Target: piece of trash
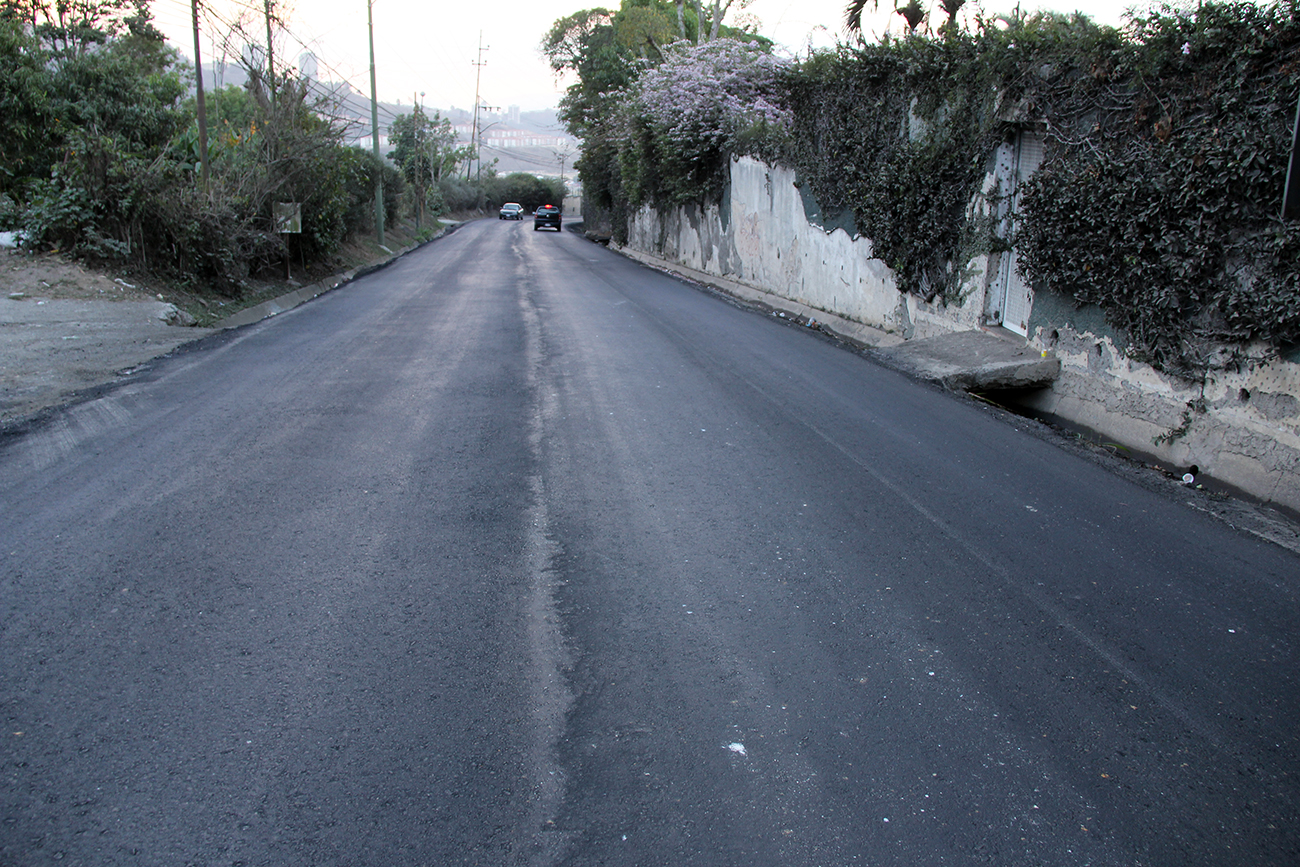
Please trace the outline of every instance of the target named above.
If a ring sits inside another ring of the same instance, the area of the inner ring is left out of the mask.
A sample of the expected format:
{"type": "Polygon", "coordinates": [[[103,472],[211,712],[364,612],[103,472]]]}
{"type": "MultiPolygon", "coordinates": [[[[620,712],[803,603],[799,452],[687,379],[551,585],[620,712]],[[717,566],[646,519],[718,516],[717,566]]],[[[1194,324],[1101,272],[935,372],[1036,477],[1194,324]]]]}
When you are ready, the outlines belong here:
{"type": "Polygon", "coordinates": [[[1195,476],[1190,473],[1185,473],[1182,477],[1183,484],[1187,485],[1191,485],[1195,483],[1195,476]]]}
{"type": "Polygon", "coordinates": [[[742,743],[734,742],[727,746],[727,749],[732,752],[736,753],[741,756],[746,756],[747,752],[745,747],[742,743]]]}
{"type": "MultiPolygon", "coordinates": [[[[136,288],[136,286],[125,282],[125,281],[120,278],[115,278],[114,282],[124,287],[134,289],[136,288]]],[[[162,300],[162,296],[160,295],[158,300],[162,300]]]]}
{"type": "Polygon", "coordinates": [[[9,299],[14,300],[20,300],[25,297],[25,293],[21,292],[13,292],[8,295],[9,299]]]}

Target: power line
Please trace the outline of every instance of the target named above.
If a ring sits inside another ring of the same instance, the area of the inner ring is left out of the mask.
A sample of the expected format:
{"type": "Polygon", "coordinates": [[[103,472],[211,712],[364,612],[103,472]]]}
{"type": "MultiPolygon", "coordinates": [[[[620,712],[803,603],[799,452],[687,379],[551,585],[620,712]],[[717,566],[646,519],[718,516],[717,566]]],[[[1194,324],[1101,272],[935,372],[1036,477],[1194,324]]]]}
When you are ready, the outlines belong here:
{"type": "MultiPolygon", "coordinates": [[[[357,86],[362,74],[352,70],[345,71],[327,58],[318,38],[305,38],[289,26],[284,13],[272,16],[277,27],[272,37],[277,45],[290,47],[277,52],[287,57],[293,51],[311,53],[323,75],[317,75],[313,96],[334,105],[316,105],[313,110],[329,121],[344,124],[346,130],[359,135],[371,125],[359,107],[347,107],[348,99],[365,100],[365,88],[357,86]]],[[[201,3],[200,33],[211,47],[205,54],[215,73],[213,85],[219,88],[225,83],[225,68],[243,66],[247,49],[261,45],[266,36],[256,32],[266,15],[261,0],[247,0],[218,9],[211,3],[201,3]]],[[[174,34],[192,26],[190,4],[185,0],[154,0],[153,11],[156,24],[174,34]]],[[[405,113],[389,104],[380,103],[379,110],[382,126],[387,126],[405,113]]],[[[394,49],[384,53],[411,72],[415,69],[394,49]]]]}

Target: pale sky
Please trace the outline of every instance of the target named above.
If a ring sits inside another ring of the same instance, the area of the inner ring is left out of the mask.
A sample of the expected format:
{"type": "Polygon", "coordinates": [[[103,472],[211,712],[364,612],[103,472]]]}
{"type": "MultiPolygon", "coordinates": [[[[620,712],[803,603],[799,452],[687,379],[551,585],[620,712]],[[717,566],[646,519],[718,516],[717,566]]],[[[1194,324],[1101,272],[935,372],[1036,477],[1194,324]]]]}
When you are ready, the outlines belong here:
{"type": "MultiPolygon", "coordinates": [[[[615,0],[549,0],[444,1],[374,0],[375,46],[378,91],[382,100],[408,104],[421,92],[423,104],[440,109],[473,107],[477,71],[481,70],[480,98],[485,105],[504,108],[514,104],[528,110],[556,107],[568,82],[557,82],[537,48],[554,21],[578,10],[598,6],[617,7],[615,0]],[[481,32],[485,66],[474,66],[481,32]]],[[[295,61],[306,50],[317,55],[321,79],[350,81],[361,92],[369,94],[369,73],[366,0],[273,0],[274,14],[286,23],[276,36],[277,57],[295,61]]],[[[812,46],[831,46],[841,37],[845,0],[754,0],[741,14],[758,18],[759,32],[796,54],[812,46]]],[[[254,39],[265,41],[264,0],[207,0],[201,6],[204,60],[220,59],[224,40],[236,57],[244,38],[225,38],[242,14],[254,39]]],[[[1127,7],[1150,8],[1149,0],[1023,1],[1024,9],[1081,10],[1100,23],[1121,24],[1127,7]]],[[[187,57],[193,54],[190,0],[154,0],[152,7],[158,26],[187,57]]],[[[891,15],[892,0],[881,0],[879,13],[864,17],[864,31],[882,34],[887,26],[899,32],[902,18],[891,15]]],[[[981,0],[980,7],[989,15],[1016,7],[1014,0],[981,0]]]]}

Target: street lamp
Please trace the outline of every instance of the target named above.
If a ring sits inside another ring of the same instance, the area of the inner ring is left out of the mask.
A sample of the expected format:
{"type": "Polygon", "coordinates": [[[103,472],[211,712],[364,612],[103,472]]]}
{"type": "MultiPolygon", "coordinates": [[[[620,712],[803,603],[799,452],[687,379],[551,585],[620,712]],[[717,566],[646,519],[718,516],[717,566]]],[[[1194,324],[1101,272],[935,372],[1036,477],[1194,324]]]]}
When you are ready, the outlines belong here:
{"type": "MultiPolygon", "coordinates": [[[[486,131],[497,125],[501,125],[499,120],[477,129],[476,138],[473,143],[475,147],[475,154],[477,162],[476,175],[476,182],[481,183],[481,154],[483,135],[486,131]]],[[[499,110],[499,107],[483,105],[481,107],[485,110],[499,110]]]]}

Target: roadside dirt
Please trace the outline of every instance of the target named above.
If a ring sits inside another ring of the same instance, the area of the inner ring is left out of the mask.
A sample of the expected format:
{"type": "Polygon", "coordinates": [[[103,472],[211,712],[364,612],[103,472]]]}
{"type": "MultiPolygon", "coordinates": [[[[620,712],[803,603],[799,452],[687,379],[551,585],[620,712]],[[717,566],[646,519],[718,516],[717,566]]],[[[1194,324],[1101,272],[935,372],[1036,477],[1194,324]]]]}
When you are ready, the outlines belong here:
{"type": "Polygon", "coordinates": [[[0,247],[0,428],[9,427],[50,407],[71,401],[78,392],[114,381],[149,360],[210,333],[213,329],[184,326],[190,317],[135,282],[92,271],[54,254],[34,255],[0,247]]]}
{"type": "Polygon", "coordinates": [[[343,245],[336,256],[313,271],[295,271],[295,279],[249,279],[240,300],[228,302],[196,296],[174,286],[145,284],[135,276],[96,271],[57,254],[32,254],[0,246],[0,432],[17,427],[44,410],[74,401],[79,393],[113,383],[145,363],[216,331],[212,327],[194,327],[195,316],[209,326],[243,309],[363,266],[381,263],[428,240],[433,230],[417,231],[412,224],[402,222],[388,228],[388,247],[380,247],[371,237],[356,237],[343,245]]]}

